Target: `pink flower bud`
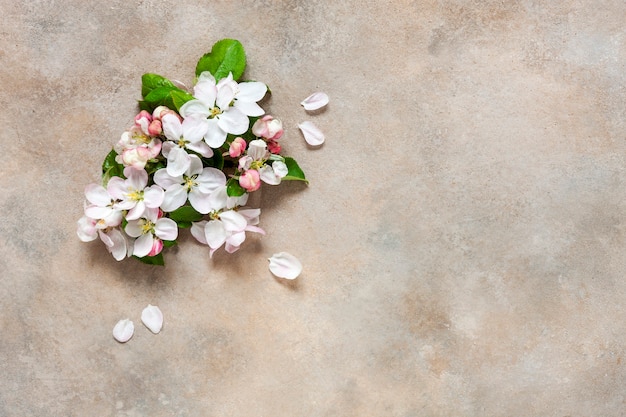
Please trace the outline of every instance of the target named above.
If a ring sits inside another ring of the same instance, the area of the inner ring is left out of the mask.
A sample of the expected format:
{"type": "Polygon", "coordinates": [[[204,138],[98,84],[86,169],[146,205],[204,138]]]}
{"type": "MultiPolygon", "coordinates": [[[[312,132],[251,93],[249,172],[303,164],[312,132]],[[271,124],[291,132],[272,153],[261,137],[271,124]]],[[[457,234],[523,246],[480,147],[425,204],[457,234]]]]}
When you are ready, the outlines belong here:
{"type": "Polygon", "coordinates": [[[248,170],[243,173],[239,178],[239,182],[240,186],[247,190],[249,192],[255,191],[259,189],[261,184],[260,176],[257,170],[248,170]]]}
{"type": "Polygon", "coordinates": [[[142,131],[147,134],[148,132],[148,128],[153,119],[151,114],[144,110],[143,110],[138,114],[136,115],[135,120],[135,125],[141,128],[142,131]]]}
{"type": "Polygon", "coordinates": [[[172,111],[168,107],[164,106],[159,106],[153,110],[152,116],[154,120],[161,120],[164,115],[172,111]]]}
{"type": "Polygon", "coordinates": [[[244,139],[240,137],[238,137],[234,139],[230,145],[229,149],[229,153],[230,157],[234,157],[232,158],[239,157],[245,150],[247,145],[244,139]]]}
{"type": "Polygon", "coordinates": [[[147,256],[154,256],[160,254],[163,249],[163,243],[160,239],[156,238],[154,240],[153,238],[153,243],[151,251],[149,252],[147,256]]]}
{"type": "Polygon", "coordinates": [[[151,136],[157,136],[161,134],[162,132],[162,125],[160,120],[154,120],[149,124],[148,129],[148,134],[151,136]]]}
{"type": "Polygon", "coordinates": [[[280,144],[274,140],[271,140],[267,142],[268,150],[273,154],[279,154],[281,150],[282,149],[280,144]]]}
{"type": "Polygon", "coordinates": [[[272,115],[265,115],[264,117],[256,121],[253,126],[252,129],[253,134],[258,137],[262,137],[269,140],[278,140],[282,136],[284,131],[282,126],[282,122],[278,119],[274,119],[272,115]]]}

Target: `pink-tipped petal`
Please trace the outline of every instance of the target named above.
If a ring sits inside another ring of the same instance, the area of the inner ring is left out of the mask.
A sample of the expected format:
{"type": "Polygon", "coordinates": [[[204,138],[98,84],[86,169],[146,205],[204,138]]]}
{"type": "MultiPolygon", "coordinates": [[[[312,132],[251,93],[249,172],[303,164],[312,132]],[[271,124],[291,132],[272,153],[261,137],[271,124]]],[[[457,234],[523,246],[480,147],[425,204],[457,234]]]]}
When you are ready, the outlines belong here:
{"type": "Polygon", "coordinates": [[[304,121],[298,125],[303,134],[305,140],[309,145],[314,146],[318,146],[324,143],[325,140],[325,136],[321,130],[315,126],[312,122],[308,121],[304,121]]]}
{"type": "Polygon", "coordinates": [[[301,104],[307,111],[311,111],[319,109],[327,105],[329,101],[328,95],[322,92],[316,92],[311,95],[301,102],[301,104]]]}
{"type": "Polygon", "coordinates": [[[270,271],[277,277],[291,280],[297,278],[302,271],[302,265],[298,259],[292,255],[286,252],[279,252],[268,259],[270,263],[269,266],[270,271]]]}

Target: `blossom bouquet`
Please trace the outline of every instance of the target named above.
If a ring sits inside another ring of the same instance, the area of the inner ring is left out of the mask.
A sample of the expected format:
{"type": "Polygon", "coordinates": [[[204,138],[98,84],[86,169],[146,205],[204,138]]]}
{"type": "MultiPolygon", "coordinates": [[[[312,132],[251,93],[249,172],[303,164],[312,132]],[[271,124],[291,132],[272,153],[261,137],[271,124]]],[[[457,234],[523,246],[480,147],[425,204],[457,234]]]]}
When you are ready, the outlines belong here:
{"type": "Polygon", "coordinates": [[[89,184],[85,190],[84,216],[78,221],[77,234],[82,241],[93,241],[99,237],[116,260],[134,257],[148,264],[164,265],[163,249],[176,244],[179,230],[188,228],[197,241],[208,246],[210,255],[223,246],[228,253],[238,250],[249,232],[265,234],[259,226],[260,209],[246,207],[249,194],[259,189],[262,184],[277,185],[286,180],[306,181],[305,174],[293,158],[282,155],[279,140],[284,133],[281,121],[265,113],[258,103],[268,92],[268,87],[260,81],[239,81],[247,65],[243,45],[237,40],[225,39],[218,42],[196,64],[194,89],[190,90],[180,83],[152,73],[142,75],[142,98],[133,125],[126,131],[104,160],[102,167],[102,184],[89,184]]]}

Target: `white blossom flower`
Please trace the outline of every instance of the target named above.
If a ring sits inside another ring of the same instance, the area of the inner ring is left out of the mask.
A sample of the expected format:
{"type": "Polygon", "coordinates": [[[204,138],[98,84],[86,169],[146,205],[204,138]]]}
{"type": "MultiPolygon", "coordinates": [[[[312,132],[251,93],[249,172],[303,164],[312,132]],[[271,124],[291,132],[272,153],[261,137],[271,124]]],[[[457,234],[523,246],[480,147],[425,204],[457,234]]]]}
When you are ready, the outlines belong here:
{"type": "Polygon", "coordinates": [[[180,114],[185,118],[194,115],[201,115],[207,126],[204,141],[212,148],[220,148],[224,143],[228,134],[240,135],[246,132],[249,126],[248,116],[260,116],[265,112],[256,104],[265,94],[267,87],[262,83],[255,82],[239,84],[232,79],[232,74],[216,83],[215,78],[208,72],[202,72],[198,78],[198,81],[194,88],[194,99],[187,102],[180,108],[180,114]]]}
{"type": "Polygon", "coordinates": [[[154,185],[147,187],[148,179],[148,173],[142,169],[136,169],[132,167],[126,167],[124,170],[125,180],[119,177],[112,177],[109,181],[107,189],[109,195],[117,201],[113,208],[121,210],[129,210],[126,216],[126,220],[135,220],[142,216],[144,212],[147,208],[158,208],[163,201],[164,195],[164,191],[159,185],[154,185]]]}
{"type": "Polygon", "coordinates": [[[202,140],[206,132],[207,126],[204,119],[196,115],[192,115],[182,121],[175,113],[169,113],[162,117],[163,132],[168,140],[162,146],[163,155],[167,158],[167,172],[174,177],[181,175],[189,168],[190,160],[190,156],[186,150],[191,150],[205,157],[211,157],[213,153],[212,149],[202,140]]]}
{"type": "Polygon", "coordinates": [[[249,210],[241,210],[243,213],[233,210],[224,211],[214,215],[212,220],[193,223],[191,230],[192,235],[200,242],[210,247],[210,257],[218,249],[223,246],[228,253],[232,253],[238,250],[241,244],[245,241],[246,236],[245,231],[265,234],[264,230],[256,226],[261,209],[253,209],[249,210]]]}
{"type": "Polygon", "coordinates": [[[203,214],[207,214],[211,209],[209,198],[211,193],[226,184],[226,176],[222,171],[215,168],[209,167],[203,168],[203,164],[199,157],[191,154],[189,167],[182,175],[172,176],[167,169],[160,169],[154,175],[154,182],[165,190],[163,202],[160,207],[164,212],[171,212],[184,205],[188,198],[194,209],[203,214]]]}
{"type": "Polygon", "coordinates": [[[154,256],[161,252],[163,245],[162,240],[173,241],[178,237],[178,226],[173,220],[163,217],[159,217],[159,209],[146,209],[141,218],[129,221],[125,228],[126,233],[132,237],[137,238],[134,243],[133,255],[139,257],[150,256],[154,256]]]}

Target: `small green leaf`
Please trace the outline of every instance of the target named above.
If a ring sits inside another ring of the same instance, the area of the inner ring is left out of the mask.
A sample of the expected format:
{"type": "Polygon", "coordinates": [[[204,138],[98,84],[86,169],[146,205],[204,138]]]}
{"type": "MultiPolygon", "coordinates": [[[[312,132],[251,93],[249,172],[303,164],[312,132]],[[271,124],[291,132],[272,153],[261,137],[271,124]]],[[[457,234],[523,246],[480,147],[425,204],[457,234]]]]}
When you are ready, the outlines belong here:
{"type": "Polygon", "coordinates": [[[239,41],[231,39],[223,39],[214,44],[210,52],[204,55],[198,62],[196,69],[196,77],[205,71],[209,71],[214,77],[218,81],[222,78],[226,77],[231,72],[235,81],[239,79],[245,70],[246,62],[246,58],[244,49],[242,45],[239,41]]]}
{"type": "Polygon", "coordinates": [[[239,184],[238,180],[234,179],[235,178],[230,178],[227,182],[227,195],[230,197],[239,197],[245,194],[246,190],[239,184]]]}
{"type": "Polygon", "coordinates": [[[284,161],[288,169],[288,172],[286,176],[281,179],[286,180],[296,180],[303,181],[307,183],[309,181],[305,178],[305,174],[294,159],[290,157],[284,157],[284,161]]]}
{"type": "Polygon", "coordinates": [[[113,148],[105,158],[102,165],[103,179],[102,177],[103,186],[107,184],[110,178],[116,176],[124,178],[123,173],[125,167],[121,164],[117,163],[115,158],[118,155],[113,148]]]}
{"type": "Polygon", "coordinates": [[[177,241],[175,240],[171,241],[167,240],[162,240],[163,246],[167,248],[167,247],[171,247],[177,244],[177,241]]]}
{"type": "Polygon", "coordinates": [[[145,97],[153,90],[157,88],[165,86],[166,87],[174,87],[174,85],[171,81],[166,78],[159,75],[150,73],[147,73],[142,76],[142,96],[145,97]]]}
{"type": "Polygon", "coordinates": [[[146,264],[152,265],[163,266],[164,266],[164,258],[162,253],[160,253],[154,256],[147,256],[141,257],[133,256],[133,257],[146,264]]]}
{"type": "Polygon", "coordinates": [[[173,220],[178,223],[184,223],[195,222],[200,221],[203,217],[203,215],[190,206],[183,206],[169,213],[169,218],[173,220]]]}

